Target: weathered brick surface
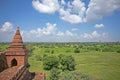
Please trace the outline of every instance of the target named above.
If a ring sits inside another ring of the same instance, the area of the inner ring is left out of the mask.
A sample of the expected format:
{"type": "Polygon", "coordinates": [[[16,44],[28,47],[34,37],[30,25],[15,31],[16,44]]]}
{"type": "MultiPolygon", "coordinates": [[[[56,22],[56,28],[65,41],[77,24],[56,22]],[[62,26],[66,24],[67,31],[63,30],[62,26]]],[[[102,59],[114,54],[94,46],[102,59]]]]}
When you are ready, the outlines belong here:
{"type": "Polygon", "coordinates": [[[33,79],[34,80],[45,80],[45,74],[44,73],[36,72],[35,71],[35,75],[33,79]]]}
{"type": "Polygon", "coordinates": [[[25,57],[23,56],[6,56],[8,67],[11,67],[12,65],[11,61],[14,59],[18,60],[17,61],[17,64],[18,66],[23,65],[25,64],[25,60],[24,62],[25,57]]]}
{"type": "Polygon", "coordinates": [[[22,65],[23,66],[17,66],[11,67],[7,69],[0,73],[0,80],[31,80],[31,76],[29,71],[27,67],[22,65]]]}
{"type": "Polygon", "coordinates": [[[14,66],[16,67],[12,67],[5,70],[0,73],[0,80],[12,80],[13,77],[19,72],[20,66],[14,66]]]}

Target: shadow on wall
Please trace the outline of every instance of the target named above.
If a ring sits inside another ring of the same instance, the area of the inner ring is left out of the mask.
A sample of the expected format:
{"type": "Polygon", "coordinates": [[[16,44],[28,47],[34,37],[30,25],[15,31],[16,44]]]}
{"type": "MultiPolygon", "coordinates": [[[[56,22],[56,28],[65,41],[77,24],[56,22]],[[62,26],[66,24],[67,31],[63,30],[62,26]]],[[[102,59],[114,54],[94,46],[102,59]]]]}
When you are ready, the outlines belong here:
{"type": "Polygon", "coordinates": [[[8,68],[7,63],[7,61],[4,53],[0,53],[0,72],[1,72],[6,69],[8,68]]]}

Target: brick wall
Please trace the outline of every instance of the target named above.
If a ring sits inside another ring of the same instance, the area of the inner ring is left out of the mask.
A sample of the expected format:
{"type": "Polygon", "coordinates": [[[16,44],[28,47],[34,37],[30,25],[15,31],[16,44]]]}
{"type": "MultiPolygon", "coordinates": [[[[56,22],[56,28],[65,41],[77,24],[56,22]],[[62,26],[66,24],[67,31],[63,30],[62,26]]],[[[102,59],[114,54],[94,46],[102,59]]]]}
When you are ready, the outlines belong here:
{"type": "Polygon", "coordinates": [[[15,59],[16,59],[17,63],[17,66],[24,65],[25,65],[25,61],[23,60],[25,60],[25,56],[6,56],[7,62],[8,67],[11,67],[12,64],[11,63],[12,60],[15,59]]]}

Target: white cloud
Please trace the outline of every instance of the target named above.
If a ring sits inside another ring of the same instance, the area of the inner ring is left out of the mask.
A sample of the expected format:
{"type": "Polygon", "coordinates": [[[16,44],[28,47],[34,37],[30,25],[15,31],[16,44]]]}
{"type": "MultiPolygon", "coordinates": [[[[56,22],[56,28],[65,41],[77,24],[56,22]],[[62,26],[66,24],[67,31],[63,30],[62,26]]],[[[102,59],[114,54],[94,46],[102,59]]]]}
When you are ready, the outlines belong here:
{"type": "Polygon", "coordinates": [[[37,37],[44,36],[50,36],[55,34],[57,27],[56,29],[56,24],[46,23],[46,27],[40,28],[39,28],[35,30],[26,31],[25,35],[26,34],[29,35],[34,35],[35,36],[36,34],[37,37]]]}
{"type": "Polygon", "coordinates": [[[53,39],[57,38],[55,37],[57,30],[57,26],[56,28],[57,25],[56,24],[46,23],[46,25],[44,27],[35,29],[28,31],[23,31],[23,37],[24,41],[31,41],[29,42],[33,41],[36,42],[36,41],[38,42],[41,41],[39,42],[44,41],[44,42],[51,41],[56,41],[53,39]]]}
{"type": "Polygon", "coordinates": [[[85,33],[81,36],[83,36],[83,38],[88,39],[92,39],[99,38],[101,35],[96,31],[91,32],[93,33],[87,34],[89,33],[85,33]]]}
{"type": "Polygon", "coordinates": [[[64,5],[67,3],[63,0],[61,0],[61,4],[64,5]]]}
{"type": "Polygon", "coordinates": [[[68,30],[64,31],[66,32],[61,32],[60,30],[56,36],[57,37],[56,41],[63,42],[74,42],[79,41],[80,38],[78,37],[81,37],[76,34],[78,33],[74,33],[68,30]]]}
{"type": "Polygon", "coordinates": [[[84,22],[84,18],[83,20],[84,17],[85,11],[86,10],[85,5],[81,0],[76,0],[65,2],[65,0],[59,0],[61,1],[57,0],[43,0],[41,1],[37,0],[33,0],[32,3],[33,7],[38,11],[41,13],[55,13],[57,10],[59,12],[60,16],[61,19],[68,22],[73,23],[79,23],[84,22]]]}
{"type": "Polygon", "coordinates": [[[32,3],[33,7],[38,11],[42,13],[53,13],[59,9],[59,5],[58,0],[43,0],[41,1],[37,0],[33,0],[32,3]]]}
{"type": "Polygon", "coordinates": [[[103,38],[108,38],[109,34],[108,36],[108,33],[104,33],[102,34],[103,38]]]}
{"type": "Polygon", "coordinates": [[[57,36],[60,37],[64,37],[62,36],[67,37],[73,37],[77,36],[77,34],[72,32],[68,30],[67,30],[64,32],[58,31],[57,36]]]}
{"type": "Polygon", "coordinates": [[[11,37],[12,37],[14,33],[13,24],[9,22],[5,22],[0,28],[0,41],[2,42],[11,41],[12,40],[11,37]]]}
{"type": "Polygon", "coordinates": [[[66,33],[67,36],[73,36],[75,35],[71,32],[67,30],[66,33]]]}
{"type": "Polygon", "coordinates": [[[51,35],[55,33],[56,29],[56,24],[52,24],[48,23],[45,25],[48,27],[44,28],[42,28],[44,29],[39,31],[43,31],[41,32],[46,35],[51,35]]]}
{"type": "Polygon", "coordinates": [[[33,0],[32,3],[33,7],[38,11],[41,13],[47,13],[49,14],[57,12],[59,13],[61,19],[67,22],[74,24],[80,23],[87,22],[95,21],[101,19],[105,16],[107,16],[113,13],[115,12],[113,11],[120,10],[120,0],[90,0],[89,5],[88,3],[88,8],[85,7],[85,3],[83,2],[81,1],[83,0],[67,0],[69,1],[61,0],[33,0]]]}
{"type": "Polygon", "coordinates": [[[87,33],[84,33],[83,36],[83,38],[88,39],[92,39],[92,35],[87,33]]]}
{"type": "MultiPolygon", "coordinates": [[[[107,39],[108,35],[108,33],[101,33],[101,34],[96,31],[94,31],[91,33],[83,33],[83,34],[81,37],[80,34],[76,34],[78,33],[73,30],[77,30],[77,28],[73,28],[69,30],[67,30],[63,32],[57,29],[57,24],[46,23],[46,25],[41,28],[33,29],[34,30],[25,31],[21,30],[21,33],[24,41],[31,42],[31,41],[38,42],[73,42],[78,41],[76,42],[80,41],[78,42],[83,41],[94,41],[103,40],[107,39]]],[[[0,39],[0,41],[9,41],[11,42],[15,32],[14,28],[12,24],[13,23],[7,22],[5,22],[0,29],[0,37],[3,37],[1,38],[0,39]]]]}
{"type": "Polygon", "coordinates": [[[81,16],[80,18],[79,16],[74,14],[70,14],[69,10],[64,11],[66,10],[63,9],[60,9],[59,13],[60,11],[60,16],[62,20],[72,23],[77,23],[82,22],[81,16]]]}
{"type": "Polygon", "coordinates": [[[91,21],[95,21],[101,19],[105,16],[109,15],[115,11],[116,10],[120,10],[120,0],[91,0],[88,6],[88,8],[86,12],[86,20],[87,22],[91,21]]]}
{"type": "Polygon", "coordinates": [[[91,35],[92,35],[93,38],[97,38],[100,37],[100,34],[96,32],[98,31],[93,31],[91,35]]]}
{"type": "Polygon", "coordinates": [[[79,0],[74,0],[74,1],[66,3],[67,4],[63,4],[65,5],[63,6],[59,9],[60,17],[62,20],[72,23],[79,23],[84,22],[84,18],[83,20],[84,16],[85,10],[85,4],[79,0]],[[63,7],[66,6],[67,6],[67,8],[63,7]]]}
{"type": "Polygon", "coordinates": [[[72,28],[71,31],[77,31],[79,29],[77,28],[72,28]]]}
{"type": "Polygon", "coordinates": [[[13,30],[13,24],[9,22],[5,22],[0,29],[1,32],[12,32],[13,30]]]}
{"type": "Polygon", "coordinates": [[[72,41],[76,40],[77,34],[70,31],[71,30],[67,30],[64,32],[60,31],[57,29],[57,25],[56,24],[46,23],[46,26],[42,28],[39,28],[28,31],[23,31],[23,39],[26,41],[45,41],[43,42],[52,41],[50,42],[59,41],[72,41]]]}
{"type": "Polygon", "coordinates": [[[60,31],[57,33],[58,38],[59,37],[64,36],[64,33],[60,31]]]}
{"type": "Polygon", "coordinates": [[[103,28],[105,26],[102,24],[97,24],[93,27],[98,28],[103,28]]]}

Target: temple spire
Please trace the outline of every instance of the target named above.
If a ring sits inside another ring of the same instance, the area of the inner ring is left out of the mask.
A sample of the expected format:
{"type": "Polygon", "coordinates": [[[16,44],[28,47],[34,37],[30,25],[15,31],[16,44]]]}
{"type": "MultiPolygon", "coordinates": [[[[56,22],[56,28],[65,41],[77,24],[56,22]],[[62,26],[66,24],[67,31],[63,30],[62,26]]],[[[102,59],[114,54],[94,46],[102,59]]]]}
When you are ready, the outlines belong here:
{"type": "Polygon", "coordinates": [[[7,51],[8,55],[10,53],[17,53],[22,52],[23,54],[26,49],[23,43],[23,41],[20,33],[20,29],[21,28],[17,27],[16,32],[14,36],[13,40],[9,47],[7,51]]]}
{"type": "Polygon", "coordinates": [[[19,26],[17,26],[17,30],[19,30],[19,26]]]}
{"type": "Polygon", "coordinates": [[[23,43],[23,42],[20,32],[19,27],[17,27],[15,35],[13,39],[12,43],[23,43]]]}
{"type": "Polygon", "coordinates": [[[28,51],[25,47],[23,43],[22,36],[21,36],[19,27],[17,27],[16,30],[16,32],[14,36],[13,40],[6,51],[5,50],[5,54],[7,57],[7,62],[9,67],[13,66],[14,65],[13,62],[11,61],[16,60],[17,62],[15,65],[17,64],[18,65],[24,65],[28,64],[28,56],[27,58],[28,54],[28,51]]]}

